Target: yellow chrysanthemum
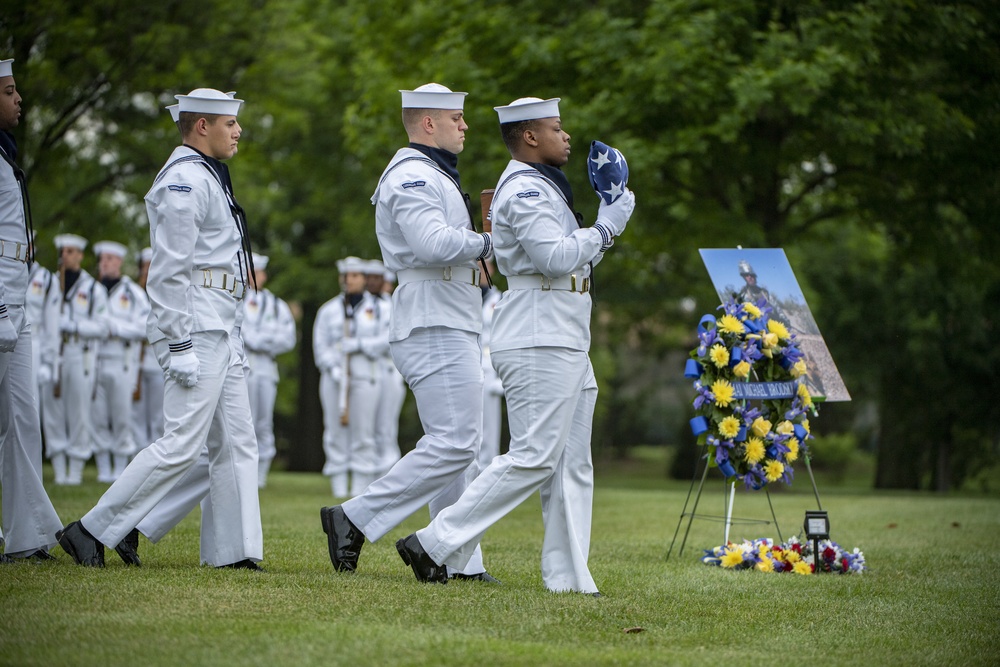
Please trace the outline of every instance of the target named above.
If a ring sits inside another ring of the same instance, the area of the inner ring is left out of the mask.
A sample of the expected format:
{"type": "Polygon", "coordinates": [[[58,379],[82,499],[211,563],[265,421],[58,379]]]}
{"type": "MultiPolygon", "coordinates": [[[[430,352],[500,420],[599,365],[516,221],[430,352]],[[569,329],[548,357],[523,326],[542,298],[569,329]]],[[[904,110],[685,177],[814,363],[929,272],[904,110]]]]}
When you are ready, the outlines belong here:
{"type": "Polygon", "coordinates": [[[772,319],[768,321],[768,331],[782,340],[786,340],[790,337],[790,333],[783,323],[772,319]]]}
{"type": "Polygon", "coordinates": [[[745,453],[744,457],[747,462],[752,465],[761,461],[765,455],[765,448],[761,439],[756,437],[748,439],[745,449],[745,453]]]}
{"type": "Polygon", "coordinates": [[[792,463],[798,459],[799,453],[799,442],[797,438],[793,437],[787,441],[786,445],[788,446],[789,450],[785,457],[787,462],[792,463]]]}
{"type": "Polygon", "coordinates": [[[806,374],[808,369],[805,360],[801,359],[791,367],[790,372],[793,378],[797,378],[802,376],[806,374]]]}
{"type": "Polygon", "coordinates": [[[800,561],[801,557],[799,553],[793,550],[789,549],[782,552],[782,558],[785,562],[793,564],[800,561]]]}
{"type": "Polygon", "coordinates": [[[759,319],[761,316],[761,311],[755,304],[748,302],[744,302],[742,305],[744,312],[752,319],[759,319]]]}
{"type": "Polygon", "coordinates": [[[774,571],[774,563],[770,557],[765,556],[761,558],[761,559],[755,566],[758,571],[765,572],[769,573],[774,571]]]}
{"type": "Polygon", "coordinates": [[[710,389],[715,397],[715,404],[719,407],[726,408],[733,399],[734,389],[731,383],[723,379],[718,379],[711,385],[710,389]]]}
{"type": "Polygon", "coordinates": [[[741,548],[738,546],[734,546],[727,549],[721,559],[721,566],[725,568],[733,568],[743,563],[743,554],[741,548]]]}
{"type": "Polygon", "coordinates": [[[740,378],[744,378],[748,377],[751,368],[750,364],[746,361],[741,361],[733,368],[733,372],[735,376],[740,378]]]}
{"type": "Polygon", "coordinates": [[[768,482],[774,482],[781,478],[784,473],[784,467],[782,463],[776,460],[772,460],[764,466],[765,475],[768,482]]]}
{"type": "Polygon", "coordinates": [[[740,423],[739,419],[733,416],[727,416],[719,424],[719,431],[722,436],[727,439],[735,437],[739,433],[740,423]]]}
{"type": "Polygon", "coordinates": [[[741,334],[745,332],[745,327],[741,321],[732,315],[726,314],[717,321],[717,326],[719,330],[726,333],[741,334]]]}
{"type": "Polygon", "coordinates": [[[808,575],[812,574],[811,566],[804,561],[800,560],[793,565],[793,572],[797,574],[804,575],[808,575]]]}
{"type": "Polygon", "coordinates": [[[792,423],[788,420],[784,420],[775,427],[775,431],[779,434],[783,435],[787,435],[793,433],[794,427],[792,423]]]}
{"type": "Polygon", "coordinates": [[[803,405],[807,407],[811,406],[813,403],[811,396],[805,384],[801,383],[798,387],[797,392],[798,396],[802,401],[803,405]]]}
{"type": "Polygon", "coordinates": [[[770,430],[772,425],[770,421],[765,419],[762,417],[757,417],[753,422],[751,426],[751,430],[753,434],[759,437],[765,437],[770,430]]]}
{"type": "Polygon", "coordinates": [[[728,365],[730,357],[729,352],[724,346],[717,344],[712,346],[709,352],[709,357],[716,367],[721,369],[726,367],[728,365]]]}

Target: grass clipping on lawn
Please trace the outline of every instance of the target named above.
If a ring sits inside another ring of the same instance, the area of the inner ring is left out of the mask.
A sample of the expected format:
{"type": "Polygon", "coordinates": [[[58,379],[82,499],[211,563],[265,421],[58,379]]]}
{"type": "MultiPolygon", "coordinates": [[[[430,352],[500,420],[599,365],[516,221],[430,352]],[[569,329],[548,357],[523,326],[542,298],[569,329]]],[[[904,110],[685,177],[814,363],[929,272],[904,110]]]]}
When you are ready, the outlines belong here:
{"type": "MultiPolygon", "coordinates": [[[[862,575],[788,577],[704,567],[700,550],[722,543],[722,524],[695,520],[684,554],[664,559],[688,489],[687,483],[633,484],[628,477],[598,477],[589,565],[604,597],[549,593],[542,587],[539,562],[543,531],[537,495],[491,529],[482,543],[487,567],[503,586],[454,581],[444,586],[418,583],[394,550],[395,540],[425,525],[427,514],[421,511],[376,544],[366,544],[356,575],[333,572],[319,520],[319,507],[330,502],[327,479],[313,474],[273,473],[261,497],[267,572],[223,571],[198,566],[198,511],[155,546],[140,537],[141,568],[126,568],[110,549],[104,571],[78,567],[57,547],[58,563],[0,565],[0,664],[37,665],[474,665],[681,665],[779,663],[834,665],[885,664],[996,665],[1000,636],[996,615],[1000,601],[1000,499],[944,497],[930,495],[843,493],[824,497],[836,542],[863,550],[870,570],[862,575]]],[[[89,476],[82,488],[48,487],[63,521],[78,519],[105,490],[89,476]]],[[[799,532],[805,509],[814,509],[811,488],[771,494],[784,538],[799,532]]],[[[736,516],[770,517],[764,496],[743,492],[736,498],[736,516]]],[[[698,513],[724,512],[719,480],[707,485],[698,513]]],[[[774,535],[772,526],[736,525],[730,536],[734,541],[774,535]]]]}

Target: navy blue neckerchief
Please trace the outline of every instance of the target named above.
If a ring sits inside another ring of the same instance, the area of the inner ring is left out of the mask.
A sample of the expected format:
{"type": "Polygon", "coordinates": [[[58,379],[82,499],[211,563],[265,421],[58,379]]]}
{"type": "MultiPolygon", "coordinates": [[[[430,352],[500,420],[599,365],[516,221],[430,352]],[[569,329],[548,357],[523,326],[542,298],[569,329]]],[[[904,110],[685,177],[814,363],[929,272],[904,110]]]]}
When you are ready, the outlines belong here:
{"type": "Polygon", "coordinates": [[[458,155],[442,149],[412,142],[410,142],[409,147],[420,152],[432,160],[459,185],[459,189],[461,189],[460,178],[457,167],[458,161],[458,155]]]}

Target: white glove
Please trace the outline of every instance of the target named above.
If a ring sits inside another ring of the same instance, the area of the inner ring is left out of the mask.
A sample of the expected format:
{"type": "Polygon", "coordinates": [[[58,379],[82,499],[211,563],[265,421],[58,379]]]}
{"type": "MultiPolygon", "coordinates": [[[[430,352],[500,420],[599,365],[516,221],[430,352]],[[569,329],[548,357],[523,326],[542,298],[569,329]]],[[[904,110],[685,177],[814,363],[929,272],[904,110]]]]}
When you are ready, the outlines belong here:
{"type": "Polygon", "coordinates": [[[597,217],[597,225],[603,225],[609,229],[614,236],[619,236],[625,229],[628,221],[632,214],[635,207],[635,195],[626,188],[624,194],[612,204],[606,204],[602,198],[597,217]]]}
{"type": "Polygon", "coordinates": [[[61,333],[77,333],[78,329],[78,325],[72,317],[70,313],[65,312],[60,316],[59,329],[61,333]]]}
{"type": "Polygon", "coordinates": [[[53,372],[52,367],[50,364],[42,362],[39,366],[37,372],[37,376],[39,384],[47,384],[53,381],[53,372]]]}
{"type": "Polygon", "coordinates": [[[197,357],[193,351],[189,351],[179,354],[175,354],[171,353],[167,375],[183,386],[188,388],[193,387],[197,384],[200,368],[200,364],[197,357]]]}
{"type": "Polygon", "coordinates": [[[355,337],[350,337],[348,338],[344,338],[342,342],[342,350],[347,354],[352,354],[361,351],[361,342],[359,338],[355,337]]]}
{"type": "Polygon", "coordinates": [[[0,319],[0,352],[12,352],[16,345],[18,336],[8,315],[6,315],[6,307],[4,307],[4,313],[0,319]]]}

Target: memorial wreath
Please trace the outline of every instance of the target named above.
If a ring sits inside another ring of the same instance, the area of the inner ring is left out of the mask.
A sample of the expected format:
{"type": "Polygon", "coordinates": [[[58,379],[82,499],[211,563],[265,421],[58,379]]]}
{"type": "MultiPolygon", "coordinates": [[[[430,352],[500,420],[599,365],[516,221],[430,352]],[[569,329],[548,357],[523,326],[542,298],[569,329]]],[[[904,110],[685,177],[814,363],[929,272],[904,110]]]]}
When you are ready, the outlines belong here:
{"type": "MultiPolygon", "coordinates": [[[[807,575],[816,572],[817,566],[812,544],[807,541],[801,542],[793,536],[787,543],[776,545],[771,539],[763,538],[737,544],[733,543],[706,550],[702,563],[737,570],[754,569],[765,572],[788,572],[807,575]]],[[[819,571],[844,574],[859,573],[866,571],[865,555],[857,547],[850,552],[831,540],[822,540],[818,542],[819,560],[819,571]]]]}
{"type": "Polygon", "coordinates": [[[791,483],[793,476],[792,464],[805,453],[806,441],[812,438],[808,416],[817,414],[812,398],[802,378],[806,372],[806,364],[795,337],[781,321],[771,317],[772,310],[763,298],[755,302],[729,300],[719,308],[725,313],[719,319],[710,314],[703,317],[698,326],[698,345],[690,354],[684,376],[694,379],[696,417],[691,420],[691,428],[699,443],[708,447],[709,465],[717,467],[725,477],[741,480],[748,489],[760,489],[773,482],[791,483]]]}

